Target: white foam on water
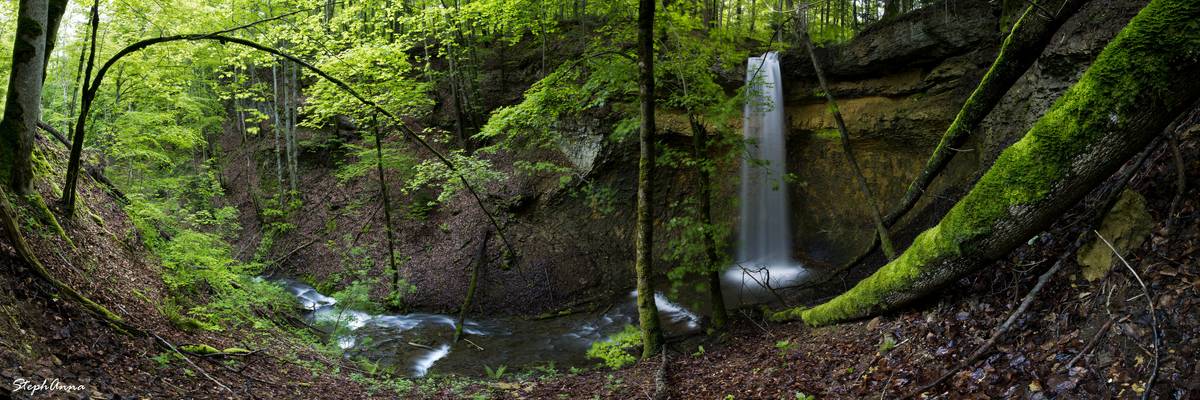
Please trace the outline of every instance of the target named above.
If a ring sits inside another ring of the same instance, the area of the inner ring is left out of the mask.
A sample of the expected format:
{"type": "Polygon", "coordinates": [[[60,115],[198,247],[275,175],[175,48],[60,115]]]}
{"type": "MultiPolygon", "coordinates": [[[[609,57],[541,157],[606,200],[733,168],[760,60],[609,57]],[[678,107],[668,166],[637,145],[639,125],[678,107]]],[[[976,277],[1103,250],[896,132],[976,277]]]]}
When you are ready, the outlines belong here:
{"type": "MultiPolygon", "coordinates": [[[[674,323],[678,323],[682,322],[686,323],[688,329],[695,329],[699,327],[700,318],[694,313],[680,305],[669,300],[665,295],[660,292],[655,292],[655,305],[659,312],[660,318],[664,317],[674,323]]],[[[630,296],[636,301],[637,295],[637,290],[630,292],[630,296]]],[[[606,315],[609,321],[613,320],[606,315]]]]}
{"type": "Polygon", "coordinates": [[[435,362],[443,358],[449,354],[450,345],[444,344],[422,356],[414,361],[413,370],[414,377],[424,377],[435,362]]]}
{"type": "Polygon", "coordinates": [[[317,311],[314,315],[314,319],[319,322],[339,323],[352,331],[360,328],[364,326],[374,318],[372,315],[361,311],[345,309],[324,308],[317,311]]]}
{"type": "Polygon", "coordinates": [[[765,289],[764,285],[773,288],[778,288],[792,284],[806,277],[809,271],[797,264],[758,264],[751,262],[730,267],[723,273],[722,279],[725,283],[734,287],[744,287],[748,289],[765,289]]]}

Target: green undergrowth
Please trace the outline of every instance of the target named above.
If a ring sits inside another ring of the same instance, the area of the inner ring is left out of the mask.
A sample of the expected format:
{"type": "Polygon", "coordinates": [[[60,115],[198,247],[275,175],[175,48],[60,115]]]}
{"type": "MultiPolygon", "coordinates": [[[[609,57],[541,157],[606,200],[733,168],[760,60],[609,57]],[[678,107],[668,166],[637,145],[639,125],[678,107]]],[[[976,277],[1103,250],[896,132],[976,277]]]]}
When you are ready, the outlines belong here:
{"type": "Polygon", "coordinates": [[[604,365],[615,370],[637,362],[637,357],[629,350],[640,350],[642,346],[642,339],[640,330],[635,325],[626,325],[623,330],[603,340],[594,342],[587,352],[587,357],[602,360],[604,365]]]}

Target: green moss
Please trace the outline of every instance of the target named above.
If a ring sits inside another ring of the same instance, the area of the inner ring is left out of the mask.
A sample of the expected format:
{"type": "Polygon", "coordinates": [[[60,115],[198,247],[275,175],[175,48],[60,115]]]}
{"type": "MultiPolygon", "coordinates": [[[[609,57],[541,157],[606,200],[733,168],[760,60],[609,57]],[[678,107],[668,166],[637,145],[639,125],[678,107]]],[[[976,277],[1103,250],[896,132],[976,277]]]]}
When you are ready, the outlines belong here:
{"type": "Polygon", "coordinates": [[[54,215],[48,207],[41,196],[36,191],[25,197],[32,204],[38,213],[38,218],[45,224],[53,228],[58,236],[63,240],[73,249],[75,249],[74,243],[59,223],[54,215]]]}
{"type": "Polygon", "coordinates": [[[221,350],[219,350],[212,346],[205,344],[194,344],[190,345],[183,345],[179,346],[179,350],[183,352],[204,356],[213,355],[223,354],[221,350]]]}
{"type": "Polygon", "coordinates": [[[1157,109],[1174,96],[1169,79],[1179,66],[1194,66],[1200,56],[1200,3],[1193,0],[1155,0],[1143,9],[1106,48],[1078,82],[1065,93],[1020,141],[1003,151],[995,163],[964,198],[951,209],[938,225],[921,234],[903,254],[845,293],[823,304],[804,310],[786,310],[772,315],[772,319],[793,319],[797,317],[812,325],[822,325],[869,315],[887,307],[886,299],[893,294],[919,291],[917,285],[930,285],[921,278],[941,261],[953,258],[973,249],[967,248],[989,235],[996,224],[1024,207],[1034,206],[1061,181],[1071,179],[1066,173],[1075,159],[1108,132],[1130,130],[1128,116],[1145,107],[1157,109]]]}
{"type": "Polygon", "coordinates": [[[830,129],[819,129],[812,132],[811,137],[828,140],[840,140],[840,132],[836,129],[830,129]]]}
{"type": "Polygon", "coordinates": [[[228,355],[242,355],[251,353],[251,351],[247,349],[243,348],[236,347],[227,348],[223,350],[222,349],[222,353],[228,355]]]}

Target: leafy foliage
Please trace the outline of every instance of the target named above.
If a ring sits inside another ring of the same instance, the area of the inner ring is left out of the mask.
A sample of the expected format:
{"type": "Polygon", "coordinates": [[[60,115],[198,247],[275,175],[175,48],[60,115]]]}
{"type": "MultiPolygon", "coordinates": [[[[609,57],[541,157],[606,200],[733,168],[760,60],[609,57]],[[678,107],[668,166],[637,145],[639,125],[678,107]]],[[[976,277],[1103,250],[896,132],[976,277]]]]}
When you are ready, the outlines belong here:
{"type": "Polygon", "coordinates": [[[636,362],[637,358],[629,351],[632,349],[639,349],[642,345],[641,331],[633,325],[626,325],[623,330],[604,340],[597,341],[593,343],[587,352],[587,357],[602,360],[605,365],[613,369],[618,369],[636,362]]]}

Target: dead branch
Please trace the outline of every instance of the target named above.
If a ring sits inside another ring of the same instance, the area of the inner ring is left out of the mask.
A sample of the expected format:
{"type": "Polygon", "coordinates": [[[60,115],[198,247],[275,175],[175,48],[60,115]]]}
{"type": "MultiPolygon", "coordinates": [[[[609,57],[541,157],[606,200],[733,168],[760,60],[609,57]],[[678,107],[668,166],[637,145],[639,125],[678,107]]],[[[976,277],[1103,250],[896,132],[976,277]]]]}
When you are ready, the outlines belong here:
{"type": "Polygon", "coordinates": [[[1150,375],[1147,379],[1142,396],[1143,400],[1148,399],[1151,392],[1151,388],[1156,378],[1159,366],[1160,352],[1161,345],[1157,315],[1153,297],[1152,297],[1148,288],[1137,272],[1106,238],[1105,238],[1096,230],[1092,230],[1118,258],[1121,262],[1134,277],[1141,287],[1143,294],[1147,300],[1148,305],[1151,316],[1152,329],[1153,355],[1153,365],[1150,375]]]}
{"type": "Polygon", "coordinates": [[[1074,357],[1065,365],[1064,369],[1068,371],[1073,367],[1076,362],[1091,352],[1091,351],[1105,335],[1117,320],[1110,317],[1075,357],[1074,357]]]}
{"type": "Polygon", "coordinates": [[[145,332],[149,335],[156,339],[159,344],[166,347],[184,360],[195,369],[199,371],[200,373],[219,387],[233,394],[233,390],[211,376],[202,368],[197,365],[185,354],[179,350],[171,343],[160,336],[152,332],[145,332]]]}

